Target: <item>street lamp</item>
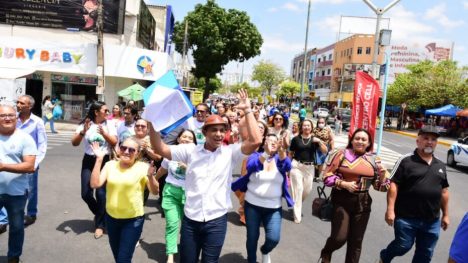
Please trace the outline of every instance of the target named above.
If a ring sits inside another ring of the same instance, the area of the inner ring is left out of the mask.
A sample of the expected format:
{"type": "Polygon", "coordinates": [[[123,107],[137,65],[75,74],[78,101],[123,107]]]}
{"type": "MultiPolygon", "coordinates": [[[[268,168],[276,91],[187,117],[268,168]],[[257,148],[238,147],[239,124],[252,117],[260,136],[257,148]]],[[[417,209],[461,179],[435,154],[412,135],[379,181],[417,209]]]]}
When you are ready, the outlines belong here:
{"type": "Polygon", "coordinates": [[[379,8],[374,5],[370,0],[362,0],[376,13],[377,17],[376,26],[376,30],[374,38],[374,48],[372,64],[373,65],[372,70],[372,72],[374,79],[377,79],[377,61],[379,45],[379,38],[380,22],[382,17],[384,13],[397,4],[400,0],[395,0],[385,7],[383,8],[379,8]]]}
{"type": "Polygon", "coordinates": [[[302,78],[301,83],[301,105],[304,97],[304,86],[306,70],[307,50],[308,40],[309,24],[310,14],[311,4],[311,0],[308,1],[308,5],[307,22],[306,27],[305,42],[304,51],[303,70],[302,78]]]}

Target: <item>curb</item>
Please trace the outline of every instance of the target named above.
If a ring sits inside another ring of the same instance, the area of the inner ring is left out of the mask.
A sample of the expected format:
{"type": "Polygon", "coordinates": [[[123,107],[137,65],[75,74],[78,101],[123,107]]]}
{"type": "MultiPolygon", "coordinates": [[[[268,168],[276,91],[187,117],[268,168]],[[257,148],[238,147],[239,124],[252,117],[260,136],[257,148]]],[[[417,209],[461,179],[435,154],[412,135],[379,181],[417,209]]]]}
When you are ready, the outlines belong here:
{"type": "MultiPolygon", "coordinates": [[[[392,130],[386,130],[386,131],[397,134],[403,135],[408,137],[417,138],[417,134],[415,134],[407,132],[400,131],[391,129],[392,130]]],[[[438,144],[443,144],[441,145],[449,146],[449,148],[452,144],[453,143],[442,140],[438,140],[438,144]]]]}

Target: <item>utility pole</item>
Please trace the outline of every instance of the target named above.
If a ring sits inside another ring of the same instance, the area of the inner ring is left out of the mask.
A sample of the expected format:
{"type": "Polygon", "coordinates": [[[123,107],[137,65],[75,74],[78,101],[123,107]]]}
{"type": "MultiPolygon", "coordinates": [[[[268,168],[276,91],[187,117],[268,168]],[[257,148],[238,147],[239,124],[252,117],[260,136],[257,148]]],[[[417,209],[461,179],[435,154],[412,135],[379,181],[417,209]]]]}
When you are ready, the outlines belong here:
{"type": "Polygon", "coordinates": [[[395,0],[383,8],[379,8],[374,5],[370,0],[362,0],[376,13],[377,17],[376,26],[376,30],[374,38],[374,48],[372,64],[372,74],[375,80],[378,76],[377,71],[377,63],[379,47],[379,43],[380,23],[381,19],[384,13],[397,4],[400,0],[395,0]]]}
{"type": "Polygon", "coordinates": [[[103,36],[103,17],[102,0],[99,0],[98,5],[98,16],[96,28],[97,28],[97,67],[96,71],[98,78],[98,85],[96,90],[96,94],[97,94],[99,98],[98,99],[103,101],[104,99],[105,80],[104,73],[104,59],[103,36]]]}
{"type": "Polygon", "coordinates": [[[188,22],[186,19],[185,24],[184,38],[183,47],[182,66],[182,85],[183,87],[187,87],[188,85],[188,73],[186,70],[185,66],[185,62],[187,58],[187,50],[186,52],[187,47],[187,43],[188,27],[188,22]]]}
{"type": "Polygon", "coordinates": [[[311,0],[309,0],[308,3],[307,23],[306,25],[305,44],[304,49],[303,68],[303,72],[301,82],[301,105],[304,98],[304,93],[305,77],[306,73],[307,55],[308,38],[309,26],[310,13],[311,5],[311,0]]]}

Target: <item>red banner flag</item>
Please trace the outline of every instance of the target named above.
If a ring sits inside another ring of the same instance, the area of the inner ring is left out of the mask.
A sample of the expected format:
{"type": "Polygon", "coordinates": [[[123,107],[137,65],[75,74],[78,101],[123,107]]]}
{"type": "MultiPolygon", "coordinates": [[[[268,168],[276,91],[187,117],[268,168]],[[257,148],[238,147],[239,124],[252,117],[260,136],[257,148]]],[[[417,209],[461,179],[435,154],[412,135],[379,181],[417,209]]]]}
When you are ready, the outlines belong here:
{"type": "Polygon", "coordinates": [[[359,128],[363,128],[369,131],[373,139],[375,138],[375,133],[377,118],[378,104],[380,93],[380,88],[378,82],[371,76],[365,72],[361,71],[356,71],[356,78],[354,87],[353,104],[353,108],[352,112],[350,128],[349,133],[349,137],[353,134],[355,130],[359,128]]]}

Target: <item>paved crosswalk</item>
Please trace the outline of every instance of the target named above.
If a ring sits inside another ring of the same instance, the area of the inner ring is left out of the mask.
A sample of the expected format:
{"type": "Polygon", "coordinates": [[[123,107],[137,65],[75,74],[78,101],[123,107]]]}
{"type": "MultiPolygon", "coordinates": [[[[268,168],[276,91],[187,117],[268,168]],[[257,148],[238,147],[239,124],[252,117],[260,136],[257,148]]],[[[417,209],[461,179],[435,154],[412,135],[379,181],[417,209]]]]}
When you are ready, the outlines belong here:
{"type": "Polygon", "coordinates": [[[56,147],[60,147],[62,145],[71,143],[71,139],[74,133],[73,131],[59,131],[61,132],[55,134],[48,132],[47,133],[47,150],[50,150],[56,147]]]}
{"type": "MultiPolygon", "coordinates": [[[[395,162],[403,155],[390,149],[384,146],[381,146],[381,148],[379,156],[382,160],[382,164],[388,169],[392,169],[395,163],[395,162]]],[[[335,136],[335,147],[339,148],[343,148],[347,146],[348,140],[347,135],[337,135],[339,136],[335,136]]]]}

